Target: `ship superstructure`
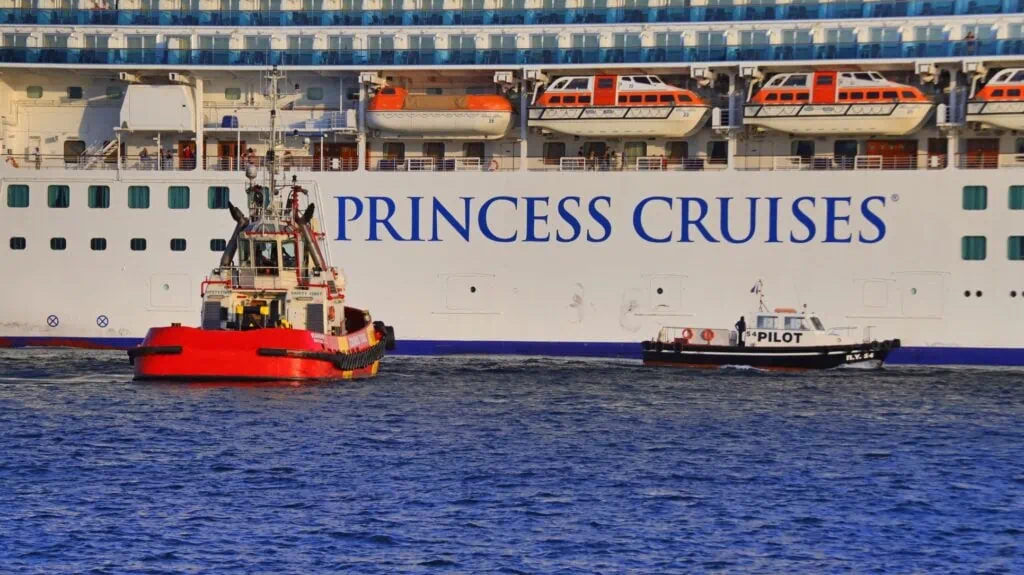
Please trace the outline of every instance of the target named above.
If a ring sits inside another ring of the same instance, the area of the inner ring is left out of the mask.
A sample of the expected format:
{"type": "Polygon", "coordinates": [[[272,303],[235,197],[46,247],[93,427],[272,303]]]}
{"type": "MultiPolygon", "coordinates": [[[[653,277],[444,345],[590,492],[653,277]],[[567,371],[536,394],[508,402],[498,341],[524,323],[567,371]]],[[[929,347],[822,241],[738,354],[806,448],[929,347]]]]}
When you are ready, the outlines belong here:
{"type": "Polygon", "coordinates": [[[1024,169],[1024,136],[1016,131],[1024,110],[1015,74],[1024,67],[1024,7],[1019,0],[963,2],[568,2],[505,0],[438,2],[279,1],[17,2],[0,9],[0,195],[0,265],[9,272],[1,292],[12,305],[0,316],[0,341],[9,344],[134,345],[152,324],[192,323],[209,257],[224,249],[223,210],[245,201],[241,170],[266,164],[271,94],[263,78],[271,65],[287,72],[289,86],[280,96],[281,176],[323,198],[327,243],[350,277],[375,277],[373,289],[354,281],[348,294],[403,326],[403,353],[636,354],[636,342],[666,324],[732,325],[714,309],[744,309],[733,287],[763,277],[785,300],[811,304],[830,325],[870,325],[876,338],[899,337],[904,345],[889,361],[1024,364],[1024,341],[1013,328],[1024,316],[1024,169]]]}

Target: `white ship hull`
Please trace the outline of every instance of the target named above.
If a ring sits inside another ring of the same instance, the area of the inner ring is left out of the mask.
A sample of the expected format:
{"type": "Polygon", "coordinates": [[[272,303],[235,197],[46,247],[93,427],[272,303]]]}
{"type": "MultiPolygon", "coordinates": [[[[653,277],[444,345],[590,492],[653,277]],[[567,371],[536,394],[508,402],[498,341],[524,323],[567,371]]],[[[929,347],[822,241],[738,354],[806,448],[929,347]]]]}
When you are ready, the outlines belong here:
{"type": "MultiPolygon", "coordinates": [[[[1024,318],[1024,289],[1018,263],[1006,258],[1006,237],[1021,233],[1016,213],[994,204],[985,212],[962,211],[962,186],[983,185],[1002,191],[1013,183],[1005,172],[946,170],[922,172],[764,173],[561,173],[543,172],[430,174],[299,173],[299,183],[321,192],[333,259],[348,278],[348,300],[395,326],[399,353],[478,352],[640,356],[639,343],[665,325],[730,325],[758,304],[749,287],[763,278],[768,302],[778,305],[806,305],[830,325],[859,326],[874,339],[899,338],[905,347],[892,355],[891,362],[1024,364],[1024,337],[1016,327],[1024,318]],[[983,261],[961,260],[961,236],[987,235],[989,256],[983,261]],[[439,209],[444,208],[461,226],[451,224],[439,209]]],[[[0,266],[7,271],[0,293],[6,304],[0,324],[0,342],[7,344],[60,343],[124,346],[138,341],[153,325],[198,325],[201,282],[220,256],[208,248],[211,238],[226,238],[233,224],[226,210],[210,210],[201,202],[181,214],[168,209],[160,186],[188,185],[200,195],[211,185],[230,185],[233,203],[244,198],[236,174],[126,174],[94,173],[72,189],[78,199],[87,185],[108,184],[115,200],[107,210],[87,209],[80,200],[63,210],[48,209],[44,198],[23,209],[0,207],[5,233],[26,238],[28,250],[0,249],[0,266]],[[154,186],[152,210],[129,210],[124,201],[128,185],[154,186]],[[171,238],[186,238],[189,249],[180,253],[167,250],[171,238]],[[66,251],[50,251],[49,240],[58,234],[67,239],[66,251]],[[105,236],[107,251],[90,251],[90,237],[105,236]],[[131,238],[147,238],[148,251],[129,251],[131,238]]],[[[4,185],[28,182],[42,195],[46,187],[29,172],[8,172],[4,185]]],[[[58,171],[50,171],[46,181],[62,181],[58,171]]]]}
{"type": "Polygon", "coordinates": [[[701,129],[707,121],[709,108],[700,106],[684,107],[648,107],[534,108],[529,111],[529,127],[565,134],[583,137],[655,137],[678,138],[689,136],[701,129]]]}
{"type": "Polygon", "coordinates": [[[926,122],[934,108],[934,104],[897,103],[875,103],[877,104],[798,105],[746,106],[743,124],[798,135],[853,135],[876,136],[905,136],[918,130],[926,122]]]}
{"type": "Polygon", "coordinates": [[[512,112],[474,111],[370,111],[366,112],[367,124],[371,129],[379,131],[383,137],[400,135],[404,138],[412,137],[458,139],[464,138],[479,139],[494,139],[503,137],[509,129],[512,117],[512,112]]]}

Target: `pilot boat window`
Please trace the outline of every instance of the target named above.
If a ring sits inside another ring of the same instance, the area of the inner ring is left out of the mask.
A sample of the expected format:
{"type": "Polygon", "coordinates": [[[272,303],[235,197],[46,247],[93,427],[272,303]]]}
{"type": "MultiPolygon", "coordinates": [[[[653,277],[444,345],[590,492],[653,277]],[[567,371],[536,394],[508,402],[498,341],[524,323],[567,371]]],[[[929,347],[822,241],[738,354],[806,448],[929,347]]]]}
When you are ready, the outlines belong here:
{"type": "Polygon", "coordinates": [[[282,268],[297,268],[296,244],[294,240],[283,241],[281,246],[282,256],[282,268]]]}
{"type": "Polygon", "coordinates": [[[785,329],[790,330],[807,330],[807,326],[803,317],[785,317],[785,329]]]}
{"type": "Polygon", "coordinates": [[[776,316],[757,316],[757,329],[776,329],[776,316]]]}
{"type": "Polygon", "coordinates": [[[254,253],[256,262],[257,273],[261,275],[278,275],[277,241],[254,241],[254,253]]]}
{"type": "Polygon", "coordinates": [[[810,318],[811,322],[816,330],[822,331],[826,330],[823,324],[820,320],[819,318],[813,316],[810,318]]]}

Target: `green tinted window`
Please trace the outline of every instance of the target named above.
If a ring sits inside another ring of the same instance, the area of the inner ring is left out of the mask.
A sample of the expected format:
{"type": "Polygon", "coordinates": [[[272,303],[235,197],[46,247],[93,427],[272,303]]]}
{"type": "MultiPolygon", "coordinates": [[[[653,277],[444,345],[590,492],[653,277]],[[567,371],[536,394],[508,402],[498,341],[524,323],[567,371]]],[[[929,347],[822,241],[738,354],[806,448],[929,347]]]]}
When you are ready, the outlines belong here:
{"type": "Polygon", "coordinates": [[[962,259],[965,260],[977,261],[986,259],[986,238],[983,236],[964,236],[961,243],[962,251],[962,259]]]}
{"type": "Polygon", "coordinates": [[[188,209],[190,204],[190,199],[189,195],[190,191],[187,186],[172,186],[168,188],[168,207],[171,209],[188,209]]]}
{"type": "Polygon", "coordinates": [[[128,189],[128,207],[132,209],[148,209],[150,206],[150,190],[148,186],[130,186],[128,189]]]}
{"type": "Polygon", "coordinates": [[[965,186],[963,189],[963,210],[983,210],[987,208],[987,187],[983,186],[965,186]]]}
{"type": "Polygon", "coordinates": [[[1024,186],[1017,185],[1009,187],[1009,209],[1014,210],[1024,210],[1024,186]]]}
{"type": "Polygon", "coordinates": [[[1008,239],[1008,260],[1019,261],[1024,260],[1024,236],[1010,236],[1008,239]]]}
{"type": "Polygon", "coordinates": [[[109,208],[110,204],[110,190],[109,186],[89,186],[88,191],[88,204],[90,208],[109,208]]]}
{"type": "Polygon", "coordinates": [[[210,187],[208,190],[208,207],[211,209],[228,209],[229,193],[229,187],[210,187]]]}
{"type": "Polygon", "coordinates": [[[10,208],[27,208],[29,205],[29,185],[9,185],[7,189],[7,206],[10,208]]]}
{"type": "Polygon", "coordinates": [[[70,205],[70,188],[66,185],[50,185],[48,188],[48,206],[51,208],[68,208],[70,205]]]}

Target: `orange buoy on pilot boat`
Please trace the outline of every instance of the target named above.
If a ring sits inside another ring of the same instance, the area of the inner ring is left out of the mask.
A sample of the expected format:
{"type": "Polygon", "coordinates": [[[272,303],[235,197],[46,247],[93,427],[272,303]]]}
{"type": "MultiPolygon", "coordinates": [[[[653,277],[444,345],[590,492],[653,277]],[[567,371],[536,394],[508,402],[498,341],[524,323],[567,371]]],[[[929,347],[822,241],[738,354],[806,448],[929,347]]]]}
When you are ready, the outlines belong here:
{"type": "MultiPolygon", "coordinates": [[[[216,268],[202,284],[202,304],[199,327],[175,325],[151,328],[141,344],[127,352],[137,380],[208,381],[241,381],[350,379],[375,376],[386,351],[394,348],[394,329],[372,318],[368,311],[346,305],[344,279],[330,263],[310,192],[295,183],[279,187],[275,180],[276,139],[272,117],[270,166],[267,185],[258,184],[255,166],[247,170],[247,213],[229,203],[230,212],[237,224],[216,268]]],[[[275,83],[280,76],[276,71],[270,76],[275,83]]],[[[276,108],[276,88],[271,90],[276,108]]]]}

